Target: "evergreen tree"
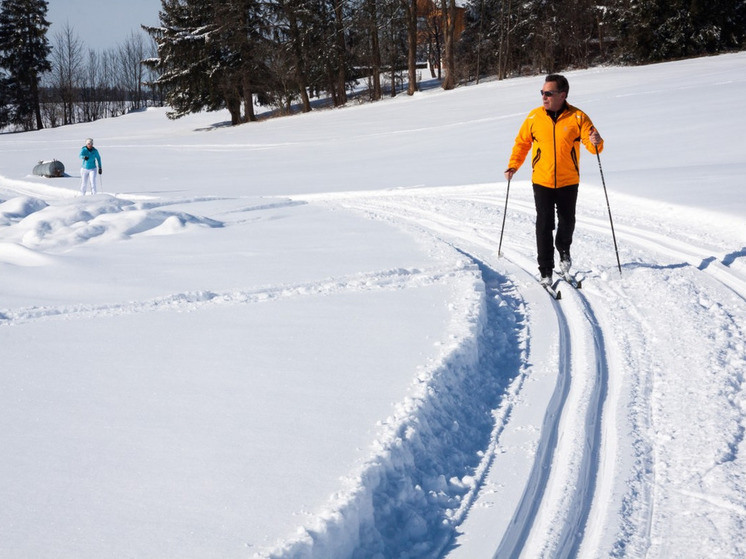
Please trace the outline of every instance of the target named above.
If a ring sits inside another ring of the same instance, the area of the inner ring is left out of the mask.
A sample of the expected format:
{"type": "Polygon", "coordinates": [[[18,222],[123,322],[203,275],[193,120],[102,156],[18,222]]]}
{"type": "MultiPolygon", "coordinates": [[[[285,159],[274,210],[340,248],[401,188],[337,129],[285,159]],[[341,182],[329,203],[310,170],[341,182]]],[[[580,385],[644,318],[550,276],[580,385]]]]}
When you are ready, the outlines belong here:
{"type": "Polygon", "coordinates": [[[495,75],[500,79],[505,78],[512,70],[513,55],[511,45],[516,11],[511,0],[472,0],[466,7],[464,32],[458,42],[456,55],[461,74],[465,78],[475,77],[478,81],[483,75],[495,75]]]}
{"type": "Polygon", "coordinates": [[[300,98],[303,112],[312,111],[308,91],[314,75],[313,44],[316,39],[315,26],[315,14],[309,3],[303,0],[270,0],[268,4],[268,16],[272,22],[270,35],[273,47],[264,54],[270,73],[262,98],[263,102],[274,104],[289,113],[293,101],[300,98]]]}
{"type": "Polygon", "coordinates": [[[50,24],[46,19],[48,5],[45,0],[2,0],[0,7],[0,67],[5,71],[4,84],[4,102],[9,114],[7,118],[10,123],[20,126],[27,130],[33,129],[35,119],[36,129],[44,128],[41,111],[39,85],[42,74],[51,70],[51,65],[48,59],[51,49],[46,36],[50,24]]]}
{"type": "Polygon", "coordinates": [[[382,59],[379,32],[380,9],[378,0],[362,0],[356,11],[358,25],[357,29],[361,47],[360,52],[362,62],[361,66],[368,68],[370,98],[375,101],[380,100],[382,96],[381,74],[382,70],[382,59]]]}
{"type": "Polygon", "coordinates": [[[157,44],[158,56],[145,62],[160,73],[155,85],[163,87],[166,92],[166,100],[171,109],[168,114],[169,118],[176,118],[205,109],[216,110],[222,108],[223,104],[211,75],[213,67],[207,39],[215,27],[212,23],[212,9],[208,2],[197,0],[162,0],[162,8],[160,12],[160,27],[144,27],[157,44]]]}
{"type": "Polygon", "coordinates": [[[743,48],[746,29],[746,2],[742,0],[617,0],[610,2],[610,26],[619,38],[618,57],[622,61],[634,63],[647,63],[709,54],[743,48]]]}
{"type": "Polygon", "coordinates": [[[408,64],[408,17],[409,11],[404,9],[402,0],[380,0],[379,6],[380,22],[380,50],[383,63],[388,69],[390,88],[390,94],[393,98],[397,94],[397,90],[398,70],[408,64]]]}
{"type": "Polygon", "coordinates": [[[348,71],[346,58],[345,19],[345,8],[343,0],[296,0],[294,4],[300,4],[306,16],[302,21],[302,29],[307,41],[302,45],[310,87],[315,91],[327,91],[335,107],[345,104],[347,100],[346,88],[348,71]]]}
{"type": "Polygon", "coordinates": [[[232,0],[217,2],[214,6],[214,21],[217,28],[210,41],[219,45],[218,68],[215,69],[217,75],[221,76],[223,93],[226,105],[231,113],[233,124],[256,119],[253,108],[253,97],[266,81],[267,71],[263,56],[267,49],[267,35],[264,5],[257,0],[232,0]],[[240,106],[242,102],[245,109],[245,115],[240,117],[240,106]]]}
{"type": "Polygon", "coordinates": [[[309,93],[328,92],[335,107],[347,102],[347,82],[351,74],[350,67],[348,41],[350,15],[347,3],[341,0],[270,0],[268,5],[272,28],[271,34],[275,45],[275,52],[268,54],[274,77],[274,86],[266,92],[267,99],[289,113],[291,102],[300,98],[303,112],[311,111],[309,93]]]}
{"type": "Polygon", "coordinates": [[[162,0],[159,27],[144,27],[157,43],[158,57],[145,62],[160,74],[154,85],[165,88],[167,102],[173,110],[167,114],[172,119],[203,110],[216,110],[227,108],[231,115],[232,124],[237,124],[251,117],[251,74],[254,64],[250,41],[257,18],[256,12],[258,4],[251,0],[212,1],[198,0],[162,0]],[[242,102],[247,108],[247,118],[241,115],[242,102]]]}
{"type": "Polygon", "coordinates": [[[4,128],[10,124],[10,111],[9,86],[8,79],[0,73],[0,129],[4,128]]]}

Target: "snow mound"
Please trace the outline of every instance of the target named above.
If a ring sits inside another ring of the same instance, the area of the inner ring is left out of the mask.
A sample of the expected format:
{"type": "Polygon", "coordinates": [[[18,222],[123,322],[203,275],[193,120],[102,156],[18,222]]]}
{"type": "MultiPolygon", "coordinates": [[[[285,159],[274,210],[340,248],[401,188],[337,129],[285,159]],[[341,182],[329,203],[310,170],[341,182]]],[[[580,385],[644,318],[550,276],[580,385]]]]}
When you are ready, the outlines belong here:
{"type": "Polygon", "coordinates": [[[36,212],[48,207],[47,203],[41,199],[23,196],[19,196],[6,201],[0,204],[0,221],[4,225],[10,224],[11,220],[23,218],[36,212]]]}
{"type": "Polygon", "coordinates": [[[222,222],[181,212],[164,211],[156,204],[145,202],[140,203],[107,195],[99,196],[62,201],[52,205],[33,197],[17,197],[0,204],[0,221],[5,227],[2,231],[2,239],[33,250],[53,252],[64,250],[93,240],[104,241],[125,240],[140,234],[167,235],[178,233],[189,227],[202,226],[213,228],[222,227],[222,222]]]}
{"type": "Polygon", "coordinates": [[[0,263],[10,264],[18,266],[32,267],[48,265],[54,260],[50,257],[25,247],[16,243],[10,243],[0,242],[0,263]]]}

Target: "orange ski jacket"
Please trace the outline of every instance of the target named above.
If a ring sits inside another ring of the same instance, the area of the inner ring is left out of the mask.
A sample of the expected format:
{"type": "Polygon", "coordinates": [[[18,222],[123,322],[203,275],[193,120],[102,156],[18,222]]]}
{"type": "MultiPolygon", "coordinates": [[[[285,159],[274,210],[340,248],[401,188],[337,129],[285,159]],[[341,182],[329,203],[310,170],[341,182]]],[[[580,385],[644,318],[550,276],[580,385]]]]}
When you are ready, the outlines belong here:
{"type": "MultiPolygon", "coordinates": [[[[508,168],[519,169],[524,162],[529,150],[532,150],[532,183],[549,188],[558,188],[579,184],[579,147],[581,141],[588,151],[595,154],[597,148],[588,140],[593,128],[592,121],[584,112],[566,103],[564,109],[555,122],[542,106],[531,111],[522,125],[516,138],[509,162],[508,168]]],[[[603,141],[598,146],[598,153],[603,152],[603,141]]]]}

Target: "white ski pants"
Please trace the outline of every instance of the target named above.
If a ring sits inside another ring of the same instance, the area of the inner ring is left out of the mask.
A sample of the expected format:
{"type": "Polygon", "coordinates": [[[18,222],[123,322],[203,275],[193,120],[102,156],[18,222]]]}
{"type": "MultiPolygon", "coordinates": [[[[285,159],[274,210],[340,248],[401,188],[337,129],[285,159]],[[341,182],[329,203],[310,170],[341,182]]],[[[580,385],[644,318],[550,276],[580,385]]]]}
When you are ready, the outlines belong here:
{"type": "Polygon", "coordinates": [[[81,187],[80,189],[81,195],[85,195],[88,184],[90,183],[91,194],[97,194],[97,168],[91,169],[81,168],[81,187]]]}

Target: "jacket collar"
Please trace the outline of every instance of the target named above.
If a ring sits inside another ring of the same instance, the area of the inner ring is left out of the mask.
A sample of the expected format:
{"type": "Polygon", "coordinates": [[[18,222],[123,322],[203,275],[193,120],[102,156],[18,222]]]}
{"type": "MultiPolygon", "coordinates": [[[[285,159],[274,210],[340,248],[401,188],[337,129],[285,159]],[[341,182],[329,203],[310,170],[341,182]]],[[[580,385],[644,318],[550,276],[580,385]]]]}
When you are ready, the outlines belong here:
{"type": "Polygon", "coordinates": [[[546,109],[544,109],[545,113],[556,122],[560,117],[563,113],[569,112],[570,108],[571,108],[569,104],[565,101],[562,107],[557,111],[549,111],[546,109]]]}

